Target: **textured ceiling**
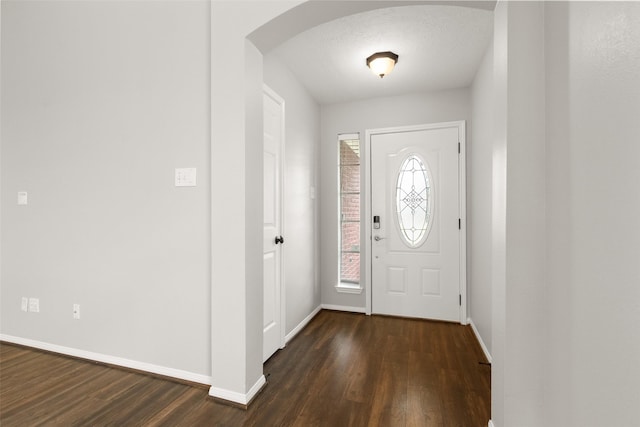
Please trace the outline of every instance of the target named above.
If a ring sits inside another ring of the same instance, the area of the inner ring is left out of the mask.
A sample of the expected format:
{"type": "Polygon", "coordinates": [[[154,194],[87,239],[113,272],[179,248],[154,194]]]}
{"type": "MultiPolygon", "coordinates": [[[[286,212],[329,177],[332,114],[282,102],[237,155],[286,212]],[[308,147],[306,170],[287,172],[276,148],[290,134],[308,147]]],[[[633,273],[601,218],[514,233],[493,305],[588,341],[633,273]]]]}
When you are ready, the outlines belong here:
{"type": "Polygon", "coordinates": [[[348,16],[314,27],[286,41],[271,52],[289,67],[320,104],[328,104],[384,96],[398,95],[412,92],[435,91],[468,86],[472,81],[492,36],[493,28],[493,15],[491,11],[455,6],[426,5],[387,8],[348,16]],[[382,79],[374,75],[366,66],[365,59],[374,52],[391,50],[400,56],[398,62],[392,73],[382,79]]]}

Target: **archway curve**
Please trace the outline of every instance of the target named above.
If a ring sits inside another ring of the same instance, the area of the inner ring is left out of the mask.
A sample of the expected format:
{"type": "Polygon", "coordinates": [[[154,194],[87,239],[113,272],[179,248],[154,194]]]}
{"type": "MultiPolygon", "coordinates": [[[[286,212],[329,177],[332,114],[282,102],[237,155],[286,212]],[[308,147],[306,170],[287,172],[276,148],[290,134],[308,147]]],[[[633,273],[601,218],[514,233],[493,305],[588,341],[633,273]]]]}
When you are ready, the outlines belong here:
{"type": "MultiPolygon", "coordinates": [[[[260,269],[255,268],[262,260],[261,243],[261,186],[262,166],[261,149],[262,55],[285,41],[306,30],[326,22],[354,14],[391,7],[418,5],[453,5],[444,1],[331,1],[315,0],[287,2],[217,0],[210,2],[211,48],[210,84],[211,148],[210,154],[211,226],[211,381],[210,396],[246,406],[265,384],[262,360],[262,303],[260,269]]],[[[458,1],[455,6],[489,10],[495,9],[496,1],[458,1]]]]}
{"type": "Polygon", "coordinates": [[[287,40],[309,29],[327,22],[347,16],[377,9],[383,9],[393,7],[423,5],[443,5],[473,8],[487,10],[494,10],[497,1],[460,1],[453,3],[449,1],[395,1],[391,0],[379,1],[325,1],[309,0],[290,9],[261,26],[248,35],[247,39],[253,43],[263,54],[271,50],[287,40]]]}

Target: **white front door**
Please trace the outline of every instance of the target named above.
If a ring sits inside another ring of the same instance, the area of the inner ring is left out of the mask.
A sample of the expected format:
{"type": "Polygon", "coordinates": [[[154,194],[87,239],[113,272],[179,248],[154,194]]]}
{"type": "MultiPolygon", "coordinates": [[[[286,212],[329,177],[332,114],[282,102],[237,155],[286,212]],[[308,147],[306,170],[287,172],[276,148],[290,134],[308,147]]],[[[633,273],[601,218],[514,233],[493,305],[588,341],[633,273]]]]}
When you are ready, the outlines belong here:
{"type": "Polygon", "coordinates": [[[370,132],[371,216],[371,309],[372,313],[465,322],[461,319],[461,307],[463,279],[461,269],[463,238],[461,207],[464,199],[461,195],[459,142],[464,143],[464,121],[399,129],[375,131],[370,132]]]}
{"type": "Polygon", "coordinates": [[[282,217],[281,213],[282,181],[282,172],[281,167],[284,136],[283,124],[284,116],[284,101],[271,90],[265,87],[263,98],[264,130],[264,146],[263,151],[264,165],[263,178],[264,192],[263,251],[263,299],[264,303],[263,312],[263,361],[267,360],[275,351],[284,346],[283,324],[281,311],[283,294],[282,289],[281,259],[282,253],[282,217]]]}

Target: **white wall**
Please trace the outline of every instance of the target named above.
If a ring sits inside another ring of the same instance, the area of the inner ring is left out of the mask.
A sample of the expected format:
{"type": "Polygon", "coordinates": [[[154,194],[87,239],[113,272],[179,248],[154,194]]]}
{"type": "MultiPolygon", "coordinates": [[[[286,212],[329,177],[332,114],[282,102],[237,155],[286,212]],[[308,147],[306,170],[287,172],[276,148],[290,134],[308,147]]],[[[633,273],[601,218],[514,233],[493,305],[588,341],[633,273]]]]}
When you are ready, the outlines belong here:
{"type": "Polygon", "coordinates": [[[585,2],[551,3],[499,3],[495,15],[496,138],[494,145],[494,187],[493,320],[492,415],[495,426],[639,426],[640,382],[640,331],[640,228],[635,225],[640,214],[640,154],[638,113],[640,106],[640,5],[636,3],[585,2]],[[506,252],[502,266],[500,251],[506,252]]]}
{"type": "Polygon", "coordinates": [[[469,315],[489,353],[491,353],[491,316],[492,280],[491,271],[492,261],[491,257],[492,197],[492,150],[494,129],[493,47],[492,43],[488,48],[471,86],[471,104],[472,114],[469,126],[470,140],[467,145],[467,248],[468,256],[467,263],[469,315]]]}
{"type": "Polygon", "coordinates": [[[542,426],[543,413],[543,387],[545,328],[544,304],[546,247],[545,232],[545,178],[544,60],[543,4],[539,2],[506,2],[497,4],[495,15],[496,29],[494,36],[495,82],[498,96],[495,113],[496,123],[494,146],[494,203],[492,214],[494,218],[493,289],[493,325],[492,338],[495,358],[492,368],[492,416],[497,426],[542,426]]]}
{"type": "Polygon", "coordinates": [[[504,420],[505,404],[505,349],[506,345],[505,334],[506,299],[506,163],[507,126],[508,56],[508,34],[507,9],[504,3],[499,3],[494,13],[494,36],[493,40],[494,72],[493,84],[494,88],[494,129],[492,157],[492,211],[491,241],[492,313],[492,358],[491,381],[491,414],[495,427],[502,427],[507,425],[504,420]]]}
{"type": "Polygon", "coordinates": [[[570,319],[572,310],[571,260],[571,226],[573,219],[570,178],[569,91],[569,51],[568,4],[563,2],[545,5],[546,124],[546,155],[547,169],[546,202],[547,239],[546,250],[547,285],[545,302],[547,309],[547,334],[548,340],[545,361],[546,368],[544,388],[545,402],[545,422],[551,427],[572,426],[571,387],[572,354],[571,353],[572,327],[570,319]]]}
{"type": "MultiPolygon", "coordinates": [[[[262,87],[262,55],[250,42],[245,40],[245,70],[244,77],[245,137],[244,156],[244,212],[240,212],[244,218],[244,287],[239,288],[244,298],[234,300],[244,305],[244,315],[237,326],[242,325],[243,330],[235,331],[230,328],[221,326],[219,314],[213,317],[216,321],[213,326],[214,330],[229,334],[231,341],[245,352],[239,356],[244,360],[244,385],[247,390],[264,382],[262,372],[263,332],[264,319],[263,314],[263,264],[264,260],[263,243],[263,186],[254,184],[263,181],[264,152],[263,147],[264,134],[263,125],[264,121],[262,87]]],[[[223,354],[225,359],[229,357],[230,341],[215,341],[213,345],[217,355],[223,354]]],[[[213,227],[212,245],[217,248],[226,246],[224,241],[220,242],[216,241],[218,227],[213,227]]],[[[213,364],[216,374],[222,370],[229,372],[225,365],[214,359],[213,364]]],[[[232,300],[214,294],[214,299],[226,305],[232,300]]],[[[216,289],[234,285],[227,281],[220,287],[214,285],[216,289]]],[[[233,317],[226,317],[223,322],[233,321],[233,317]]],[[[228,175],[226,187],[231,181],[232,175],[228,175]]],[[[241,279],[243,275],[232,271],[241,279]]],[[[216,272],[220,272],[219,265],[216,265],[216,272]]],[[[214,389],[219,388],[218,384],[213,384],[214,389]]]]}
{"type": "Polygon", "coordinates": [[[640,3],[623,3],[610,5],[606,3],[569,4],[569,36],[570,122],[569,127],[571,160],[570,169],[572,214],[571,241],[572,245],[571,270],[573,301],[571,317],[572,336],[573,422],[575,426],[616,425],[640,425],[640,363],[640,227],[637,222],[640,217],[640,41],[640,3]],[[601,337],[600,341],[594,346],[593,336],[601,337]]]}
{"type": "Polygon", "coordinates": [[[595,2],[554,4],[546,5],[548,155],[547,215],[549,219],[548,240],[549,253],[548,272],[549,353],[558,356],[547,358],[547,401],[551,409],[547,425],[596,426],[604,425],[627,426],[640,425],[640,329],[640,227],[636,224],[640,214],[640,154],[638,113],[640,109],[640,3],[595,2]]]}
{"type": "Polygon", "coordinates": [[[217,0],[211,3],[211,145],[212,225],[212,277],[211,317],[212,351],[211,358],[212,374],[210,395],[243,404],[248,402],[264,383],[262,371],[262,228],[262,123],[262,54],[246,39],[250,33],[279,14],[296,5],[297,1],[231,1],[217,0]]]}
{"type": "Polygon", "coordinates": [[[207,2],[2,2],[2,294],[1,334],[187,371],[207,378],[210,374],[209,169],[209,22],[207,2]],[[198,167],[198,187],[176,189],[173,182],[175,167],[198,167]],[[40,313],[20,312],[22,296],[40,298],[40,313]],[[28,191],[29,205],[19,207],[16,202],[17,191],[28,191]],[[72,320],[72,304],[81,304],[81,320],[72,320]]]}
{"type": "MultiPolygon", "coordinates": [[[[361,133],[361,148],[364,148],[365,130],[369,129],[461,120],[470,120],[471,114],[469,89],[464,89],[406,95],[322,106],[321,111],[320,180],[320,227],[322,231],[320,239],[320,279],[323,304],[348,307],[365,308],[365,292],[359,295],[340,293],[334,289],[339,277],[338,246],[339,231],[338,216],[338,170],[337,135],[343,133],[361,133]]],[[[362,259],[367,256],[364,250],[361,254],[362,259]]],[[[361,278],[365,277],[361,267],[361,278]]]]}
{"type": "Polygon", "coordinates": [[[318,105],[287,67],[273,55],[264,55],[264,82],[285,100],[285,145],[284,234],[285,242],[283,249],[285,263],[284,277],[286,289],[285,301],[286,305],[286,334],[290,333],[320,305],[320,293],[317,270],[318,261],[317,236],[316,198],[311,198],[311,188],[317,186],[317,153],[320,135],[320,109],[318,105]]]}

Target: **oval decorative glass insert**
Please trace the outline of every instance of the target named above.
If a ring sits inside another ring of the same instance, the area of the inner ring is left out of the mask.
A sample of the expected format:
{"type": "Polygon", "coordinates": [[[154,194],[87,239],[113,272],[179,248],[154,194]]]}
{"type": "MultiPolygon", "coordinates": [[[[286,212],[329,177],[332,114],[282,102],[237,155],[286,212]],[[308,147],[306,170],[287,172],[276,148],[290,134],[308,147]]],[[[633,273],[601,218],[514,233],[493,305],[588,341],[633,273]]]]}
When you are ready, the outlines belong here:
{"type": "Polygon", "coordinates": [[[403,240],[409,247],[414,248],[419,246],[426,240],[431,224],[433,207],[432,203],[431,174],[423,161],[415,154],[411,154],[405,159],[400,168],[398,175],[396,189],[396,213],[397,221],[403,240]]]}

